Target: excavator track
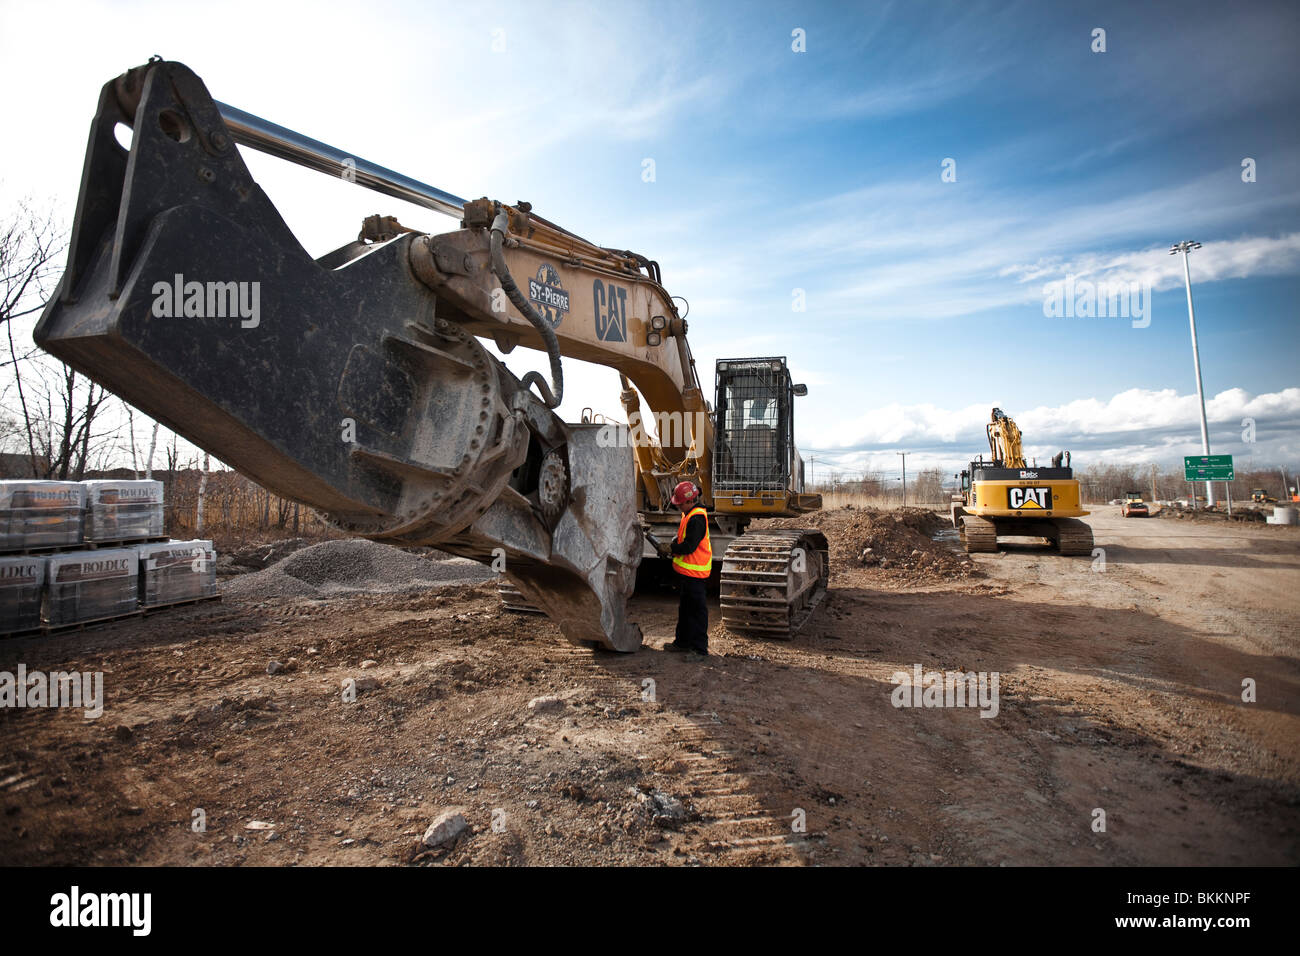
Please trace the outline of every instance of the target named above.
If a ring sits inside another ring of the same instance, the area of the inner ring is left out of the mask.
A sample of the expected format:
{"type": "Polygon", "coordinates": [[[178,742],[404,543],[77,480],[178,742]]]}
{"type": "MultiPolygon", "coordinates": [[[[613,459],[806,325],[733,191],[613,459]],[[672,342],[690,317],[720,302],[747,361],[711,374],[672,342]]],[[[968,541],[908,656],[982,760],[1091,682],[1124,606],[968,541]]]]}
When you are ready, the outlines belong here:
{"type": "Polygon", "coordinates": [[[790,639],[805,625],[825,595],[829,572],[828,543],[822,532],[806,529],[773,529],[768,531],[743,534],[731,543],[723,556],[720,586],[720,602],[723,624],[732,632],[790,639]]]}
{"type": "Polygon", "coordinates": [[[1057,536],[1056,541],[1058,553],[1062,555],[1091,555],[1093,548],[1093,533],[1091,527],[1083,521],[1071,518],[1059,518],[1052,520],[1057,529],[1057,536]]]}
{"type": "Polygon", "coordinates": [[[996,527],[992,521],[969,514],[964,514],[961,518],[960,535],[962,542],[967,553],[991,553],[997,551],[997,538],[996,527]]]}

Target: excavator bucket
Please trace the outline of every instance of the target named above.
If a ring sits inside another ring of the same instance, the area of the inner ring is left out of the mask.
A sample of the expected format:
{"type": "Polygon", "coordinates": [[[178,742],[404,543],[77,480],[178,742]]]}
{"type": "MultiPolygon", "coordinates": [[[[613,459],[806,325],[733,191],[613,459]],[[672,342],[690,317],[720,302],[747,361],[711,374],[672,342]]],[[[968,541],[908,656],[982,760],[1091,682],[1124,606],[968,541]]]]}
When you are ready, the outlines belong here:
{"type": "Polygon", "coordinates": [[[179,63],[155,61],[106,84],[92,125],[67,268],[34,333],[41,347],[275,493],[311,506],[346,533],[403,546],[429,545],[501,568],[523,596],[546,611],[569,639],[627,652],[639,647],[642,634],[625,616],[642,550],[630,443],[598,441],[599,427],[565,424],[459,324],[463,317],[413,274],[411,233],[373,242],[355,241],[315,261],[306,253],[246,167],[220,110],[196,75],[179,63]],[[118,123],[133,129],[129,152],[113,135],[118,123]]]}

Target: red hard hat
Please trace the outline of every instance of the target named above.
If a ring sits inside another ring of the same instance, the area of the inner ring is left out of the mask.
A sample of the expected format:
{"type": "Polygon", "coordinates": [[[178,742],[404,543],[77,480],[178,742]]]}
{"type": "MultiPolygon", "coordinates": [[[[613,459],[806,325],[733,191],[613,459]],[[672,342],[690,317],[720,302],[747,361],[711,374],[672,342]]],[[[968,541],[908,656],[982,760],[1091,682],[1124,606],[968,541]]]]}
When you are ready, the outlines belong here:
{"type": "Polygon", "coordinates": [[[681,505],[694,501],[698,498],[700,491],[696,485],[690,481],[683,481],[677,484],[672,495],[671,500],[672,504],[677,505],[681,505]]]}

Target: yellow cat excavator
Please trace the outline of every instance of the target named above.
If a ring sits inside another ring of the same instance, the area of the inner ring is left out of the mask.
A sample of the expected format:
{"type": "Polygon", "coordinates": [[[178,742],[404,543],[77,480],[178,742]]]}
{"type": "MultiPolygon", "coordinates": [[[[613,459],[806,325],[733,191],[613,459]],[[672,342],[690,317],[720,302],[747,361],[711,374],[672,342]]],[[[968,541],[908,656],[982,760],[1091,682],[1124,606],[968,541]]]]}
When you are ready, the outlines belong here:
{"type": "Polygon", "coordinates": [[[1080,506],[1080,486],[1069,465],[1069,451],[1053,457],[1051,467],[1029,466],[1023,455],[1021,430],[1000,408],[993,408],[986,430],[992,459],[986,462],[982,456],[961,473],[961,497],[951,504],[951,520],[968,552],[995,552],[999,537],[1027,537],[1044,539],[1062,555],[1092,554],[1093,540],[1091,526],[1077,519],[1089,513],[1080,506]]]}
{"type": "Polygon", "coordinates": [[[638,564],[674,535],[678,518],[668,499],[676,482],[689,478],[702,487],[721,567],[722,618],[731,629],[787,637],[800,629],[824,593],[829,570],[826,538],[815,530],[745,532],[754,518],[795,516],[820,507],[820,497],[803,492],[802,464],[793,441],[793,398],[802,394],[781,357],[719,361],[712,405],[705,397],[686,336],[687,322],[662,284],[658,263],[634,252],[595,246],[536,214],[526,202],[468,201],[213,100],[201,80],[183,64],[156,59],[105,84],[91,129],[67,268],[35,331],[37,344],[270,490],[313,507],[345,533],[406,546],[426,545],[500,566],[524,600],[548,614],[571,640],[629,652],[641,644],[641,630],[626,618],[638,564]],[[248,172],[238,143],[460,219],[459,228],[439,235],[414,232],[387,215],[369,217],[357,238],[314,261],[248,172]],[[608,365],[619,372],[626,423],[564,422],[554,411],[563,397],[563,357],[608,365]],[[547,352],[551,379],[532,371],[518,380],[481,340],[508,354],[518,345],[547,352]],[[130,128],[129,150],[114,135],[119,125],[130,128]]]}

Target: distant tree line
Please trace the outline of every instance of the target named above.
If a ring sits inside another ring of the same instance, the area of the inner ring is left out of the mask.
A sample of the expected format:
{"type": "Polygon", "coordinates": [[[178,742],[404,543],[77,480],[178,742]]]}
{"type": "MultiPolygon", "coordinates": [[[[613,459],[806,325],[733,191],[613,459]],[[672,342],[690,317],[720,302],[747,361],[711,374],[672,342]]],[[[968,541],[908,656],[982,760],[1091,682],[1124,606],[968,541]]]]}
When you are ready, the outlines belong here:
{"type": "MultiPolygon", "coordinates": [[[[1138,493],[1148,500],[1167,500],[1186,499],[1193,494],[1205,496],[1204,482],[1190,483],[1185,480],[1182,470],[1162,469],[1154,465],[1128,465],[1093,466],[1075,470],[1086,502],[1099,503],[1121,498],[1130,493],[1138,493]]],[[[1266,469],[1254,468],[1246,470],[1236,467],[1230,493],[1234,501],[1247,501],[1255,488],[1263,488],[1268,495],[1281,500],[1285,497],[1282,468],[1266,469]]],[[[1215,500],[1224,500],[1228,482],[1215,482],[1215,500]]],[[[1297,481],[1295,468],[1286,468],[1287,486],[1294,487],[1297,481]]]]}
{"type": "MultiPolygon", "coordinates": [[[[902,504],[904,489],[901,471],[892,475],[887,475],[877,468],[854,472],[846,472],[833,470],[817,471],[809,491],[843,498],[847,500],[859,499],[884,506],[902,504]]],[[[946,505],[957,482],[940,468],[929,468],[913,473],[909,470],[906,479],[906,500],[909,505],[946,505]]]]}
{"type": "MultiPolygon", "coordinates": [[[[1204,497],[1204,482],[1198,482],[1194,487],[1185,481],[1181,470],[1163,469],[1155,465],[1123,464],[1075,468],[1075,474],[1081,484],[1081,493],[1085,502],[1100,503],[1122,498],[1131,493],[1138,493],[1146,500],[1168,500],[1185,499],[1194,494],[1204,497]]],[[[902,471],[889,475],[878,469],[848,472],[825,468],[817,471],[806,490],[833,497],[836,504],[860,499],[863,503],[886,507],[901,504],[903,495],[902,471]]],[[[957,475],[936,467],[907,474],[906,495],[908,505],[937,505],[945,507],[960,485],[957,475]]],[[[1231,490],[1233,501],[1247,501],[1254,489],[1263,488],[1267,494],[1280,500],[1285,498],[1282,469],[1237,468],[1231,490]]],[[[1286,468],[1287,487],[1297,487],[1296,469],[1286,468]]],[[[1218,481],[1215,486],[1216,501],[1224,500],[1226,484],[1218,481]]]]}

